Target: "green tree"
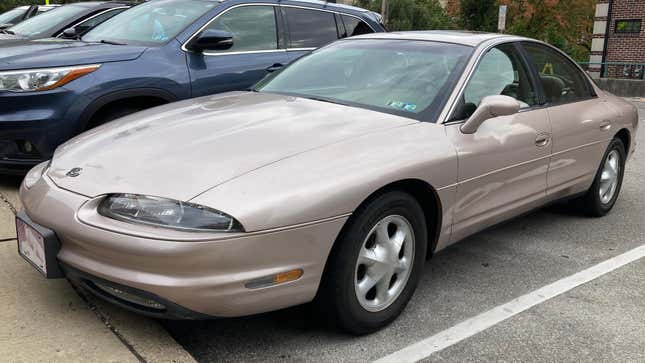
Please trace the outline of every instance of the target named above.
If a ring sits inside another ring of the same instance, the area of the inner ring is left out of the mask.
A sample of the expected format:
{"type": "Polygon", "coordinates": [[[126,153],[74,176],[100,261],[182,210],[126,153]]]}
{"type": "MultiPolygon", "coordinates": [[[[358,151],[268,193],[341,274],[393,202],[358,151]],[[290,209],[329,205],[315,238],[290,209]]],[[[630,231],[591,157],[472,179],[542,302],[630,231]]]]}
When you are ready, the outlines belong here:
{"type": "MultiPolygon", "coordinates": [[[[454,23],[437,0],[389,0],[388,3],[389,8],[387,25],[389,30],[397,31],[402,30],[420,30],[443,29],[448,29],[452,28],[454,23]]],[[[381,7],[381,0],[356,0],[355,5],[380,13],[381,7]]]]}
{"type": "Polygon", "coordinates": [[[509,6],[508,14],[509,18],[507,32],[545,41],[561,49],[578,61],[584,61],[588,60],[593,29],[594,11],[595,0],[569,0],[565,1],[543,0],[504,0],[509,6]]]}
{"type": "Polygon", "coordinates": [[[477,31],[495,32],[497,30],[498,8],[498,0],[461,0],[460,3],[462,24],[465,29],[477,31]]]}

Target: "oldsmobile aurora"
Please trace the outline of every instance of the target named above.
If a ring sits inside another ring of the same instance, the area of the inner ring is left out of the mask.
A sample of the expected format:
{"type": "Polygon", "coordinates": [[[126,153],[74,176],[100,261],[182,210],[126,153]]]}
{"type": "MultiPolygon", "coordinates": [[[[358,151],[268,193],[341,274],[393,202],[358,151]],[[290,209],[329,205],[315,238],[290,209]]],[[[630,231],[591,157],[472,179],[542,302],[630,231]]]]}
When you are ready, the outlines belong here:
{"type": "Polygon", "coordinates": [[[636,110],[631,105],[597,88],[580,68],[561,52],[538,41],[510,36],[453,32],[415,32],[366,35],[339,41],[318,50],[259,83],[253,91],[228,93],[183,101],[134,114],[82,134],[57,149],[52,161],[40,164],[29,172],[20,189],[25,210],[17,219],[20,254],[50,279],[64,276],[93,293],[123,307],[152,316],[168,318],[232,317],[253,314],[316,301],[322,312],[349,332],[360,334],[376,330],[398,317],[413,294],[426,259],[432,254],[484,228],[562,198],[575,198],[583,213],[600,217],[611,210],[619,195],[626,162],[635,149],[634,138],[638,125],[636,110]]]}

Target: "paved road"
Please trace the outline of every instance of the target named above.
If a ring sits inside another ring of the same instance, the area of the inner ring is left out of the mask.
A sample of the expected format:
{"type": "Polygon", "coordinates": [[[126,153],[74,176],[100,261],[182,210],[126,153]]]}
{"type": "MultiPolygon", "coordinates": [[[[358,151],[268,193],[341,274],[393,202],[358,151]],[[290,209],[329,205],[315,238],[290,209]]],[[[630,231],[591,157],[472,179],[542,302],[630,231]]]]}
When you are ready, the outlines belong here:
{"type": "MultiPolygon", "coordinates": [[[[419,288],[405,312],[394,324],[378,333],[360,338],[346,336],[319,322],[307,306],[247,318],[200,322],[170,322],[165,324],[170,334],[200,362],[243,361],[367,361],[377,359],[538,288],[645,244],[645,195],[642,182],[645,178],[645,161],[642,150],[645,144],[645,136],[642,131],[639,136],[641,150],[629,164],[620,198],[613,212],[603,219],[590,219],[579,215],[566,205],[553,206],[472,237],[440,253],[428,262],[419,288]]],[[[645,361],[645,259],[641,259],[515,316],[489,329],[429,357],[429,361],[634,361],[645,361]]],[[[640,103],[641,119],[645,119],[645,103],[640,103]]]]}

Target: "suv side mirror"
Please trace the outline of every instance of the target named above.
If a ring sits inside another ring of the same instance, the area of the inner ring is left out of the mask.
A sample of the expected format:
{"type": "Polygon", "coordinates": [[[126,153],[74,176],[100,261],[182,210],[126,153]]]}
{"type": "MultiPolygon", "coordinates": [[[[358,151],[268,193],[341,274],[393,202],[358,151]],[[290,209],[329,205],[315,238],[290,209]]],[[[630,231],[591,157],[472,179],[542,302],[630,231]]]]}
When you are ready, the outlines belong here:
{"type": "Polygon", "coordinates": [[[192,41],[190,45],[190,49],[199,52],[206,50],[225,50],[230,49],[233,45],[233,34],[229,32],[221,30],[212,29],[208,29],[200,33],[197,38],[192,41]]]}
{"type": "Polygon", "coordinates": [[[474,134],[483,122],[491,118],[503,116],[509,116],[518,113],[520,108],[520,103],[515,99],[511,97],[502,95],[496,95],[492,96],[488,96],[483,98],[480,104],[475,111],[461,127],[460,129],[463,134],[474,134]]]}
{"type": "Polygon", "coordinates": [[[62,34],[62,37],[68,39],[73,39],[77,38],[77,32],[75,28],[68,28],[64,30],[62,34]]]}

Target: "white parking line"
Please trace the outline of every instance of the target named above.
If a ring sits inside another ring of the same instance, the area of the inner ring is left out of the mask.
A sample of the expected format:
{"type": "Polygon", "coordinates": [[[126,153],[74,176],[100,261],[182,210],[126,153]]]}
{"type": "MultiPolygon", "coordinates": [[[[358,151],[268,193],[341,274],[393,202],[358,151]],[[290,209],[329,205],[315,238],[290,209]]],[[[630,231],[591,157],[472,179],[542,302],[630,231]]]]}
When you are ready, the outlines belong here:
{"type": "Polygon", "coordinates": [[[602,262],[592,267],[538,289],[462,322],[454,326],[375,361],[375,363],[390,363],[415,362],[428,357],[432,354],[442,350],[489,328],[530,308],[604,275],[630,263],[645,257],[645,244],[641,246],[622,254],[602,262]]]}

